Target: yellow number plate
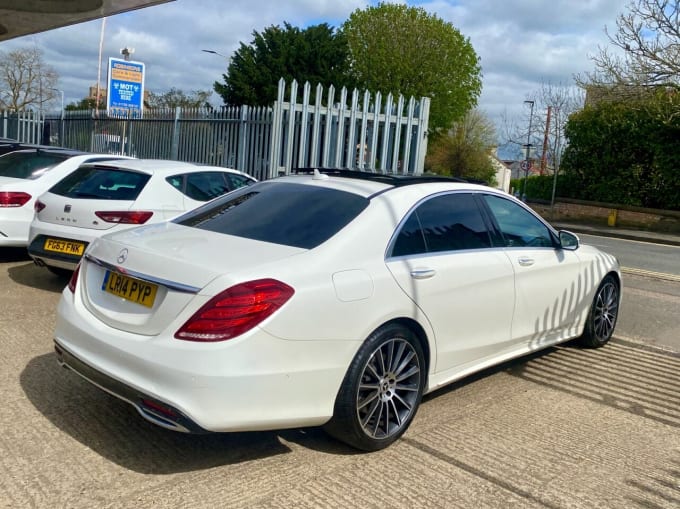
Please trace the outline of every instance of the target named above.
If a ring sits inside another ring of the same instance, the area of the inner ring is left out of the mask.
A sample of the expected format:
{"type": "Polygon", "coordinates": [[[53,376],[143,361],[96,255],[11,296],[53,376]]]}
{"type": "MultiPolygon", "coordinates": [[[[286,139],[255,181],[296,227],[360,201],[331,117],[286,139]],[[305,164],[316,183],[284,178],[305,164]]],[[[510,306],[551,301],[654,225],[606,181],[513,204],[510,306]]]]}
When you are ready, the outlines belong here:
{"type": "Polygon", "coordinates": [[[114,272],[107,271],[102,285],[102,289],[107,292],[144,306],[151,308],[154,303],[158,287],[157,285],[150,283],[114,272]]]}
{"type": "Polygon", "coordinates": [[[73,255],[82,256],[85,249],[85,244],[80,242],[60,240],[49,238],[45,240],[44,247],[45,250],[50,251],[69,254],[73,255]]]}

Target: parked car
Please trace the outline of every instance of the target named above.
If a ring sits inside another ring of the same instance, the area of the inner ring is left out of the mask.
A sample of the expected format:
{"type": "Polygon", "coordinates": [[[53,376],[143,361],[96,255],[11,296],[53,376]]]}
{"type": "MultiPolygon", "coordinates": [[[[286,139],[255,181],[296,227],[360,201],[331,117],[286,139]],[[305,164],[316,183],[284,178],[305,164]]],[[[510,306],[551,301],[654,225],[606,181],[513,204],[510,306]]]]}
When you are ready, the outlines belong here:
{"type": "Polygon", "coordinates": [[[30,228],[28,252],[37,264],[46,266],[50,271],[59,274],[73,271],[89,243],[103,234],[172,218],[226,192],[254,183],[255,179],[246,174],[227,168],[203,166],[178,161],[128,159],[101,163],[85,164],[53,186],[35,202],[35,217],[30,228]]]}
{"type": "Polygon", "coordinates": [[[83,163],[93,161],[100,161],[121,158],[116,156],[87,153],[65,149],[35,147],[12,151],[0,156],[0,246],[27,246],[29,229],[34,213],[34,205],[36,198],[83,163]]]}
{"type": "Polygon", "coordinates": [[[520,201],[492,188],[435,177],[398,177],[346,171],[315,172],[311,175],[285,176],[232,192],[173,220],[101,237],[91,244],[59,301],[55,337],[58,361],[101,388],[133,405],[144,418],[164,428],[186,432],[259,430],[322,425],[335,437],[361,450],[383,449],[403,434],[415,416],[423,394],[489,366],[575,338],[588,347],[604,346],[613,334],[620,302],[621,280],[617,259],[581,242],[575,234],[555,230],[520,201]]]}

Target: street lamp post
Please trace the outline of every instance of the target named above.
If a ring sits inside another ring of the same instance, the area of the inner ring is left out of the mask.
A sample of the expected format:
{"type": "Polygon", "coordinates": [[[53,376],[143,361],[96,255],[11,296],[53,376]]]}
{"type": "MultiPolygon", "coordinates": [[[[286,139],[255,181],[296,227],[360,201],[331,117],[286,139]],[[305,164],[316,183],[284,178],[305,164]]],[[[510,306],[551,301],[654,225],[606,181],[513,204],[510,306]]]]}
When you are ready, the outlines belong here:
{"type": "Polygon", "coordinates": [[[231,58],[218,52],[214,50],[204,49],[200,50],[203,52],[204,52],[220,56],[228,60],[231,60],[231,58]]]}
{"type": "Polygon", "coordinates": [[[529,127],[527,137],[526,152],[524,174],[525,172],[524,178],[522,198],[523,201],[526,201],[526,189],[529,171],[530,165],[531,134],[534,104],[534,100],[525,100],[523,104],[529,104],[530,108],[529,127]]]}
{"type": "Polygon", "coordinates": [[[59,142],[62,147],[64,146],[64,120],[65,116],[64,103],[64,91],[60,89],[51,88],[49,89],[60,93],[61,97],[61,103],[60,124],[59,142]]]}

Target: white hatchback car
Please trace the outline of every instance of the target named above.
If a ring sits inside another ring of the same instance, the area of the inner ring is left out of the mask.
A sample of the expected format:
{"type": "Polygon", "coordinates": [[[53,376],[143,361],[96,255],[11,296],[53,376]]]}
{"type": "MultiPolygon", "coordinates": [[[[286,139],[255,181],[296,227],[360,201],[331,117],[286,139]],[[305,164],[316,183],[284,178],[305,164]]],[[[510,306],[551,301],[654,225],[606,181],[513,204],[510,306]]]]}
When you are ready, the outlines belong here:
{"type": "Polygon", "coordinates": [[[85,162],[103,161],[122,158],[122,156],[86,153],[66,149],[52,148],[47,149],[35,147],[13,151],[0,156],[0,246],[27,246],[30,226],[33,217],[36,198],[85,162]]]}
{"type": "Polygon", "coordinates": [[[53,186],[36,201],[34,218],[30,228],[28,252],[35,262],[58,274],[69,273],[75,268],[88,244],[101,235],[148,223],[166,220],[227,192],[257,182],[250,175],[234,170],[220,167],[202,166],[178,161],[129,159],[105,164],[96,163],[84,165],[53,186]]]}
{"type": "Polygon", "coordinates": [[[59,301],[54,342],[59,362],[105,390],[132,404],[144,418],[166,428],[187,432],[258,430],[323,425],[332,435],[361,450],[384,448],[403,434],[416,414],[422,395],[483,368],[575,338],[591,348],[605,345],[613,334],[622,290],[618,263],[614,257],[581,243],[573,233],[555,230],[521,202],[498,190],[443,178],[389,176],[338,170],[264,181],[226,195],[173,220],[102,237],[91,244],[59,301]]]}

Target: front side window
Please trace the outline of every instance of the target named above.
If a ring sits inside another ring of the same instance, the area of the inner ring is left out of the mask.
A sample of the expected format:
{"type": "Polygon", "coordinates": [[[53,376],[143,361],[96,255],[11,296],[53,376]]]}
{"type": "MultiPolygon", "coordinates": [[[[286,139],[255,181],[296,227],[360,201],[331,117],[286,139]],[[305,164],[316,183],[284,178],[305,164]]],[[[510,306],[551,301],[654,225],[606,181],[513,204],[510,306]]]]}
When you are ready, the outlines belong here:
{"type": "Polygon", "coordinates": [[[174,220],[181,225],[267,242],[310,249],[329,239],[356,217],[368,206],[368,199],[349,192],[303,184],[275,182],[259,182],[241,188],[196,209],[174,220]]]}
{"type": "Polygon", "coordinates": [[[516,203],[502,197],[491,195],[485,195],[484,198],[497,222],[503,236],[505,247],[554,247],[553,238],[547,226],[534,215],[516,203]]]}
{"type": "Polygon", "coordinates": [[[392,256],[399,256],[471,249],[478,249],[491,247],[491,239],[479,209],[471,193],[451,193],[434,197],[422,203],[414,210],[403,224],[393,246],[392,256]]]}

